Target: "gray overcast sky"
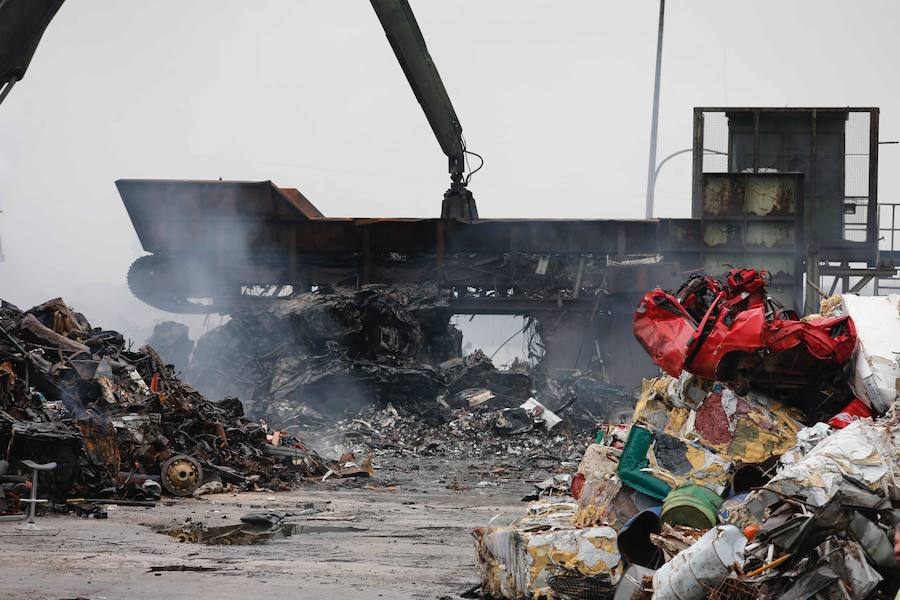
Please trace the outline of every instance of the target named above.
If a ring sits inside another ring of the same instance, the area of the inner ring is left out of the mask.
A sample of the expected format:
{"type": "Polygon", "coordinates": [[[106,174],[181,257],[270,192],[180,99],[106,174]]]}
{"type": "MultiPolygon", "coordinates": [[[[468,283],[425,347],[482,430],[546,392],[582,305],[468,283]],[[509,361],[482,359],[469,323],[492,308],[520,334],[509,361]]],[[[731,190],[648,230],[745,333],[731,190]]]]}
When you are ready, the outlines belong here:
{"type": "MultiPolygon", "coordinates": [[[[142,252],[112,181],[118,178],[173,178],[267,180],[301,189],[327,216],[437,216],[447,180],[445,160],[399,68],[369,3],[362,0],[154,0],[68,0],[48,29],[27,74],[0,108],[0,225],[7,261],[0,265],[0,296],[25,307],[59,294],[98,321],[127,330],[161,315],[130,299],[122,286],[129,263],[142,252]]],[[[643,209],[658,4],[654,1],[412,0],[413,9],[463,125],[470,149],[485,155],[486,165],[471,184],[483,217],[640,218],[643,209]]],[[[658,156],[691,146],[691,107],[698,105],[874,105],[882,107],[882,139],[900,138],[900,85],[896,74],[899,3],[892,1],[776,1],[668,0],[658,156]]],[[[689,216],[690,156],[684,155],[665,166],[657,191],[658,216],[689,216]]],[[[882,147],[881,198],[897,198],[900,148],[882,147]]]]}

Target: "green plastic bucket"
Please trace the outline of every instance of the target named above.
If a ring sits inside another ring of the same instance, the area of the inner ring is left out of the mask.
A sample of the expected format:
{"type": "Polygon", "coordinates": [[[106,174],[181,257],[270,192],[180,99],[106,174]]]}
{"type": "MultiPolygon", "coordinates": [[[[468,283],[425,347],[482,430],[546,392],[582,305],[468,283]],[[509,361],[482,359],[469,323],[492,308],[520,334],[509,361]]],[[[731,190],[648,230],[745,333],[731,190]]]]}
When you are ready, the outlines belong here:
{"type": "Polygon", "coordinates": [[[700,529],[707,529],[713,527],[717,524],[717,511],[722,502],[721,498],[712,491],[705,487],[693,484],[685,484],[671,491],[665,498],[660,518],[661,522],[668,523],[672,525],[683,525],[700,529]]]}

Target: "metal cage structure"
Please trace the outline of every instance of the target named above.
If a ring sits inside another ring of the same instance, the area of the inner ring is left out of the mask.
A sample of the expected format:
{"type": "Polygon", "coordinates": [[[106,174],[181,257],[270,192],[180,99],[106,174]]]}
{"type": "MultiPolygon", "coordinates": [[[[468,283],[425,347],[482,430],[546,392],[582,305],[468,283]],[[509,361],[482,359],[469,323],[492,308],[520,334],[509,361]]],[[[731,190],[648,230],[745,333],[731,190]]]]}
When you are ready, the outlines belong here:
{"type": "MultiPolygon", "coordinates": [[[[803,218],[798,224],[797,271],[817,287],[834,290],[839,282],[843,291],[857,291],[879,277],[890,277],[893,272],[880,255],[882,231],[878,195],[879,108],[875,107],[696,107],[694,113],[692,196],[692,215],[696,220],[707,216],[704,201],[708,191],[708,180],[722,174],[783,175],[799,176],[802,193],[798,209],[803,218]],[[703,152],[706,147],[716,152],[703,152]]],[[[801,284],[799,291],[807,310],[815,309],[818,297],[801,284]]]]}

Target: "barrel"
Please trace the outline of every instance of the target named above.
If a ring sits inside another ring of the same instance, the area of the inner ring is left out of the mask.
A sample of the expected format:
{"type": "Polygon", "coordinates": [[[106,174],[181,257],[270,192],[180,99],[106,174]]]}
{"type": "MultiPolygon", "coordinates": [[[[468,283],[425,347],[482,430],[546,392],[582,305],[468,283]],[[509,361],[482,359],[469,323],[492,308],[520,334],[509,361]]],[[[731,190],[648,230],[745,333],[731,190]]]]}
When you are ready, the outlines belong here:
{"type": "Polygon", "coordinates": [[[705,487],[693,484],[685,484],[671,491],[665,498],[660,518],[661,522],[676,525],[684,525],[699,529],[707,529],[713,527],[717,524],[717,511],[722,502],[721,498],[712,491],[705,487]]]}
{"type": "Polygon", "coordinates": [[[744,551],[748,540],[738,528],[732,525],[721,525],[711,529],[689,548],[681,552],[655,572],[653,576],[653,600],[703,600],[711,589],[717,588],[729,574],[735,564],[741,567],[744,563],[744,551]]]}

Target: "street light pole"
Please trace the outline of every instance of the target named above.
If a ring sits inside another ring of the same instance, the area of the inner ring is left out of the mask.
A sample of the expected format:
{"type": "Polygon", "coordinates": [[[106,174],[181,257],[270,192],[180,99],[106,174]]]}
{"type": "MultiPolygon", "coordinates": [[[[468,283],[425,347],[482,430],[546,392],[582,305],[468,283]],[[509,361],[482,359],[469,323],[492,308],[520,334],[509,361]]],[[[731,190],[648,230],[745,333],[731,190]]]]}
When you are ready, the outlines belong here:
{"type": "MultiPolygon", "coordinates": [[[[659,173],[664,164],[673,158],[680,155],[688,153],[693,151],[693,148],[687,148],[671,153],[659,162],[652,174],[648,194],[648,198],[651,202],[650,207],[652,210],[652,200],[655,195],[655,188],[659,173]]],[[[703,153],[713,154],[727,156],[727,152],[703,148],[703,153]]],[[[653,218],[651,216],[646,218],[653,218]]]]}
{"type": "Polygon", "coordinates": [[[650,219],[653,215],[653,207],[654,199],[653,186],[656,167],[656,157],[658,122],[662,53],[665,0],[660,0],[659,17],[654,89],[651,126],[650,145],[648,166],[647,191],[645,214],[645,218],[650,219]]]}

